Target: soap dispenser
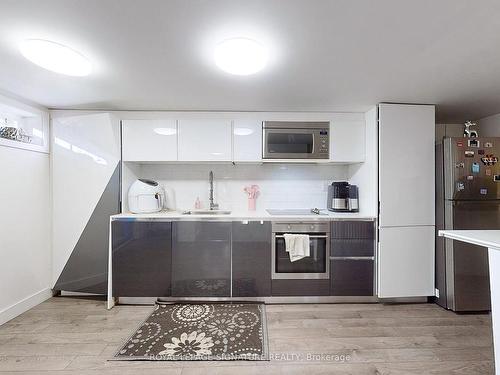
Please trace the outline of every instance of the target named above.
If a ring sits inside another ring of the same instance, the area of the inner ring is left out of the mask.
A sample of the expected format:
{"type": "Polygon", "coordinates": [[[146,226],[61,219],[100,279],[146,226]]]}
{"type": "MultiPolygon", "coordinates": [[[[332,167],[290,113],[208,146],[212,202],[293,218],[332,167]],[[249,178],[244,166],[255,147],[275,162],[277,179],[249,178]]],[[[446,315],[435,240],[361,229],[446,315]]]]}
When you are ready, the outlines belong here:
{"type": "Polygon", "coordinates": [[[200,197],[197,197],[195,202],[194,207],[196,209],[201,209],[201,202],[199,198],[200,197]]]}

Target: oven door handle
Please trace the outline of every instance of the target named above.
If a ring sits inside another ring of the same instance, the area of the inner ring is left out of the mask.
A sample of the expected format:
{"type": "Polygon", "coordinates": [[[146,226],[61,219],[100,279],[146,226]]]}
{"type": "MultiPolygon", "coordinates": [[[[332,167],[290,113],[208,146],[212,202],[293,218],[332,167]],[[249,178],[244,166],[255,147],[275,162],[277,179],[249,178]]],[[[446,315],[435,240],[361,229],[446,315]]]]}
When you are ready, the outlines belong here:
{"type": "MultiPolygon", "coordinates": [[[[328,236],[326,235],[309,235],[310,238],[328,238],[328,236]]],[[[274,237],[279,238],[284,238],[284,235],[277,235],[274,237]]],[[[297,234],[302,234],[300,233],[294,233],[297,234]]]]}

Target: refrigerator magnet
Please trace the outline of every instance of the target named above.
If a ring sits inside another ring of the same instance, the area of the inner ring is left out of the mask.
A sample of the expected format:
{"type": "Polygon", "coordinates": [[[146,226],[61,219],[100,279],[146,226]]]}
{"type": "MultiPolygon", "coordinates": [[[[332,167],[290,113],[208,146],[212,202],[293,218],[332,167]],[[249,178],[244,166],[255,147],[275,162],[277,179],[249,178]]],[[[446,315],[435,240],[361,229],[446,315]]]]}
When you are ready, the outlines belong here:
{"type": "Polygon", "coordinates": [[[478,155],[484,155],[485,154],[485,150],[484,149],[480,149],[479,151],[478,149],[478,155]]]}
{"type": "Polygon", "coordinates": [[[467,181],[468,179],[469,181],[474,179],[474,176],[472,175],[468,175],[467,177],[467,181]]]}
{"type": "Polygon", "coordinates": [[[481,188],[480,190],[480,194],[483,195],[487,195],[488,191],[486,188],[481,188]]]}
{"type": "Polygon", "coordinates": [[[491,148],[493,147],[493,143],[491,142],[485,142],[484,145],[485,148],[491,148]]]}
{"type": "Polygon", "coordinates": [[[463,142],[462,141],[458,141],[457,143],[457,147],[463,147],[463,142]]]}
{"type": "Polygon", "coordinates": [[[472,168],[472,173],[476,173],[476,174],[480,172],[480,165],[477,163],[475,161],[472,165],[471,170],[472,168]]]}
{"type": "Polygon", "coordinates": [[[465,188],[465,186],[463,182],[458,182],[457,185],[457,191],[463,191],[465,188]]]}
{"type": "Polygon", "coordinates": [[[480,141],[476,139],[469,139],[468,142],[468,146],[471,147],[479,148],[480,146],[480,141]]]}
{"type": "Polygon", "coordinates": [[[497,157],[492,154],[488,154],[482,157],[481,156],[481,160],[484,165],[491,166],[495,165],[498,161],[498,157],[497,157]]]}
{"type": "Polygon", "coordinates": [[[493,181],[496,182],[500,182],[500,175],[494,175],[493,177],[493,181]]]}
{"type": "Polygon", "coordinates": [[[465,167],[465,163],[463,162],[459,162],[461,163],[456,163],[455,166],[457,168],[463,168],[465,167]]]}
{"type": "Polygon", "coordinates": [[[485,171],[485,175],[487,176],[491,176],[492,174],[492,172],[490,168],[486,168],[485,171]]]}
{"type": "Polygon", "coordinates": [[[474,151],[466,150],[465,153],[465,157],[470,157],[468,158],[474,157],[475,153],[474,151]]]}

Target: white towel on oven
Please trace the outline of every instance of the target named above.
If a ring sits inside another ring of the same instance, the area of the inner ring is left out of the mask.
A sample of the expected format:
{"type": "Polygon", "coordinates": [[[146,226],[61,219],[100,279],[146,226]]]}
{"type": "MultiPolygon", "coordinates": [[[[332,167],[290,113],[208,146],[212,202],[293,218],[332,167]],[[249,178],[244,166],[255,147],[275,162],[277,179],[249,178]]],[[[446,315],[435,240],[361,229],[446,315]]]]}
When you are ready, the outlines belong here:
{"type": "Polygon", "coordinates": [[[289,254],[291,263],[304,258],[310,256],[310,242],[309,235],[305,234],[290,234],[284,233],[285,245],[285,249],[289,254]]]}

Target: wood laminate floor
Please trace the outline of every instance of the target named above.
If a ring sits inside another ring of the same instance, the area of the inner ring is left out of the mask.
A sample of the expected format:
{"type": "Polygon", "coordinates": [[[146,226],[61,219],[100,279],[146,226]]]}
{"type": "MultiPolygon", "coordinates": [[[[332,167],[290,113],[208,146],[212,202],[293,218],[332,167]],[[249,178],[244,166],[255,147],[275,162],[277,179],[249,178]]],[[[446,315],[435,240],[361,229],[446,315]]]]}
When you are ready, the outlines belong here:
{"type": "Polygon", "coordinates": [[[235,374],[240,375],[293,374],[355,374],[493,374],[491,320],[489,315],[458,315],[431,304],[402,304],[398,305],[362,304],[272,305],[267,305],[269,342],[273,359],[269,362],[141,362],[107,361],[152,310],[152,306],[118,306],[107,312],[102,298],[54,297],[0,327],[0,374],[53,374],[57,375],[90,374],[112,374],[125,375],[134,374],[157,375],[235,374]]]}

